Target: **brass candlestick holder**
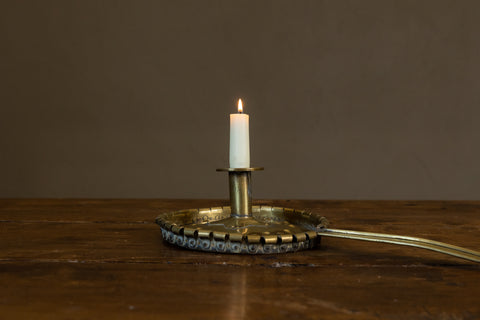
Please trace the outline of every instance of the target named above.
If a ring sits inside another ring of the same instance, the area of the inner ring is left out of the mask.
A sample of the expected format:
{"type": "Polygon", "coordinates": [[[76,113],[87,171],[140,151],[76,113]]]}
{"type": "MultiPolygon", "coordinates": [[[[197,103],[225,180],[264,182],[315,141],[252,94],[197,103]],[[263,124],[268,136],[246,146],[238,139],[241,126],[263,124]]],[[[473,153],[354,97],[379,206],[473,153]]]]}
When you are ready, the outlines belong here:
{"type": "Polygon", "coordinates": [[[436,241],[414,237],[328,228],[328,219],[316,213],[288,208],[265,206],[252,206],[251,175],[253,171],[263,170],[263,168],[223,168],[216,171],[225,171],[229,173],[230,207],[216,207],[200,209],[188,209],[159,215],[156,219],[156,223],[160,225],[163,238],[170,243],[185,248],[210,252],[252,254],[266,254],[292,252],[313,248],[320,244],[321,236],[326,236],[410,246],[427,249],[473,261],[480,262],[480,252],[436,241]]]}

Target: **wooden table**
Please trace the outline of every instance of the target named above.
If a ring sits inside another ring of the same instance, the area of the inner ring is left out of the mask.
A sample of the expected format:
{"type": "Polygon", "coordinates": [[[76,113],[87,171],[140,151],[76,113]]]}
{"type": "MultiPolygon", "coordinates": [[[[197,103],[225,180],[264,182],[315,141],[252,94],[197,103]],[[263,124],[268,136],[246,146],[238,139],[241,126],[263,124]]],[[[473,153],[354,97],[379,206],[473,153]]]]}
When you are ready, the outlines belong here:
{"type": "MultiPolygon", "coordinates": [[[[322,238],[322,246],[313,250],[287,254],[255,256],[205,253],[180,249],[162,241],[160,229],[153,221],[161,213],[180,209],[228,205],[225,200],[0,200],[0,319],[54,319],[58,318],[97,319],[323,319],[480,319],[480,264],[467,261],[425,250],[391,245],[332,238],[322,238]]],[[[331,227],[417,236],[441,241],[480,250],[480,202],[410,201],[285,201],[258,201],[254,203],[312,210],[324,214],[331,222],[331,227]]]]}

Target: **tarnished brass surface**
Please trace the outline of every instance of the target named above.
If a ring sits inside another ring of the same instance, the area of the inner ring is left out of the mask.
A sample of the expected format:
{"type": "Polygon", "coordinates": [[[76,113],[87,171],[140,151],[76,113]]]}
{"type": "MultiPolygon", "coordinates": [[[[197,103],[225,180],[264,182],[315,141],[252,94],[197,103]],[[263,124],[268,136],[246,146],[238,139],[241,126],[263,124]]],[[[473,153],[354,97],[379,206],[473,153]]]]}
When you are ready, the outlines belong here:
{"type": "Polygon", "coordinates": [[[252,203],[251,180],[251,171],[229,171],[229,185],[231,205],[231,215],[241,217],[250,217],[252,213],[252,203]]]}
{"type": "Polygon", "coordinates": [[[251,171],[259,171],[265,169],[262,167],[253,167],[249,168],[220,168],[216,171],[227,171],[229,175],[229,189],[231,208],[231,213],[232,217],[252,217],[252,198],[251,175],[251,171]]]}
{"type": "Polygon", "coordinates": [[[233,253],[260,254],[291,252],[312,248],[318,244],[320,240],[315,230],[326,227],[328,222],[324,217],[310,212],[285,208],[265,206],[252,206],[252,217],[239,217],[231,216],[231,207],[222,207],[199,209],[191,209],[168,213],[157,217],[156,223],[160,225],[164,239],[173,244],[190,249],[206,251],[233,253]]]}

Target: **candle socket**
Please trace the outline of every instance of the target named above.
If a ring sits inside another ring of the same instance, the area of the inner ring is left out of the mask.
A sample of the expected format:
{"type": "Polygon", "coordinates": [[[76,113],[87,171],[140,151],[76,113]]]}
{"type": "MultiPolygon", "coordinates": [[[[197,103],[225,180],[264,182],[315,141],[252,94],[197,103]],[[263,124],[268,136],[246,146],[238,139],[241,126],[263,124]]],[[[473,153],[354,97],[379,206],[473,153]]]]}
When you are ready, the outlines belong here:
{"type": "Polygon", "coordinates": [[[251,180],[251,171],[230,171],[229,174],[229,188],[230,192],[231,212],[231,217],[252,217],[252,203],[251,180]]]}
{"type": "Polygon", "coordinates": [[[223,168],[221,169],[217,169],[217,171],[228,171],[229,175],[229,189],[231,208],[231,217],[238,218],[245,218],[252,217],[252,199],[251,176],[251,171],[256,171],[263,170],[263,168],[223,168]]]}

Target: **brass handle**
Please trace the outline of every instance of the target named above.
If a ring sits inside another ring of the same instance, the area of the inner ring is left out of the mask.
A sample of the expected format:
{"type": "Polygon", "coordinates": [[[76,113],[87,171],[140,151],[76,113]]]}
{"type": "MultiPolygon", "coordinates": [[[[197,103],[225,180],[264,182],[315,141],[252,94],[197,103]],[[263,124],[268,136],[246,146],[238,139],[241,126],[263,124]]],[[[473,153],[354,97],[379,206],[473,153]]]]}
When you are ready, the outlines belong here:
{"type": "Polygon", "coordinates": [[[317,230],[317,235],[360,240],[378,242],[388,243],[422,248],[434,251],[472,261],[480,263],[480,252],[452,245],[445,243],[427,239],[415,237],[396,235],[377,233],[363,232],[359,231],[321,228],[321,229],[317,230]]]}

